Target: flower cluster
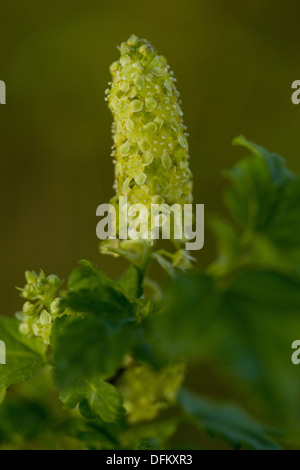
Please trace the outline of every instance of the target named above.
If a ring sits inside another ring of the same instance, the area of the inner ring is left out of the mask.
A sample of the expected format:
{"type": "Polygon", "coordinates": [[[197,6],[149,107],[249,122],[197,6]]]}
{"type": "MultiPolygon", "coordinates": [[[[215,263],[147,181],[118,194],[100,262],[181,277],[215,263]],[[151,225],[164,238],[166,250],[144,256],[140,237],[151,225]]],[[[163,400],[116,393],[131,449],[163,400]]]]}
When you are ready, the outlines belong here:
{"type": "Polygon", "coordinates": [[[185,365],[181,364],[177,364],[166,367],[160,371],[156,371],[144,364],[145,365],[138,365],[128,368],[123,375],[118,385],[124,399],[124,406],[127,412],[129,422],[134,423],[151,420],[158,415],[160,411],[167,408],[176,401],[176,396],[184,378],[185,365]]]}
{"type": "Polygon", "coordinates": [[[175,79],[164,57],[157,54],[153,46],[144,39],[139,39],[133,35],[124,43],[120,47],[120,59],[112,64],[110,69],[112,76],[111,88],[106,91],[108,103],[114,117],[113,132],[114,137],[113,156],[115,164],[115,183],[116,197],[112,200],[117,205],[119,196],[127,196],[129,204],[141,203],[150,208],[151,203],[156,204],[190,203],[192,199],[192,176],[188,162],[189,158],[186,128],[183,123],[182,116],[182,111],[179,104],[179,94],[175,86],[175,79]]]}
{"type": "Polygon", "coordinates": [[[60,279],[55,275],[46,276],[42,270],[39,275],[32,271],[27,271],[25,275],[27,283],[23,289],[18,289],[21,291],[21,295],[26,301],[23,306],[23,311],[16,314],[17,318],[21,321],[19,328],[21,333],[30,337],[36,336],[46,344],[50,344],[50,338],[53,320],[62,314],[59,307],[60,299],[57,295],[58,290],[61,285],[60,279]]]}

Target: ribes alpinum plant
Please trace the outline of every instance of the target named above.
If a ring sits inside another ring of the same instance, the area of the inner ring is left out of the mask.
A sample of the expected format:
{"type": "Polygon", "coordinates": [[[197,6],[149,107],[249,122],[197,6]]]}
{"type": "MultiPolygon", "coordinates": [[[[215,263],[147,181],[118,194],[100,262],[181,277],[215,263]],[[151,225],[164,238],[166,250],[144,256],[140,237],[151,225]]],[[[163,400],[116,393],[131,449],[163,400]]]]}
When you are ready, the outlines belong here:
{"type": "MultiPolygon", "coordinates": [[[[27,271],[25,288],[19,289],[24,304],[14,319],[0,316],[0,339],[5,342],[7,353],[6,365],[0,365],[0,444],[2,448],[55,449],[128,449],[205,448],[208,442],[216,448],[275,449],[294,445],[296,441],[300,390],[299,376],[289,357],[291,343],[299,331],[300,287],[299,269],[300,265],[300,179],[287,169],[281,158],[239,136],[234,143],[245,148],[248,153],[232,170],[224,172],[229,182],[224,198],[229,215],[227,220],[214,216],[210,222],[217,238],[218,254],[215,261],[203,271],[192,267],[196,264],[181,242],[171,238],[170,249],[161,249],[159,240],[106,240],[100,243],[101,256],[125,257],[129,268],[116,280],[109,278],[94,265],[84,259],[70,275],[66,285],[55,275],[27,271]],[[236,393],[226,398],[208,391],[202,397],[194,389],[191,374],[198,373],[197,382],[205,384],[207,367],[212,364],[215,384],[223,392],[229,380],[236,393]],[[166,272],[167,281],[160,285],[149,277],[149,266],[157,261],[166,272]]],[[[119,210],[120,196],[126,196],[129,204],[184,204],[192,202],[192,177],[186,128],[174,76],[165,60],[147,40],[131,36],[120,48],[120,58],[110,66],[112,80],[106,93],[106,99],[113,116],[113,159],[115,171],[115,193],[110,203],[119,210]]]]}

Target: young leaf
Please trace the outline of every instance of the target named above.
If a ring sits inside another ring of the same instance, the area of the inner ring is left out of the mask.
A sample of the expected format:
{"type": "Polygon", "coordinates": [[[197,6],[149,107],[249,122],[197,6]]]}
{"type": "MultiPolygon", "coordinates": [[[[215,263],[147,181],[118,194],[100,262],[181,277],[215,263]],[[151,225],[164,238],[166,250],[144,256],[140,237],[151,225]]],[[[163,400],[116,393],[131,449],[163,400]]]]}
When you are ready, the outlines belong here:
{"type": "Polygon", "coordinates": [[[125,296],[133,301],[142,296],[143,292],[143,274],[141,270],[135,265],[131,265],[120,280],[119,284],[121,289],[125,296]]]}
{"type": "Polygon", "coordinates": [[[77,312],[89,313],[100,317],[113,324],[117,324],[120,319],[134,316],[135,311],[134,306],[121,291],[121,287],[119,283],[110,279],[94,266],[90,263],[86,261],[82,261],[81,266],[73,271],[69,279],[69,289],[62,302],[62,305],[71,309],[77,312]]]}
{"type": "Polygon", "coordinates": [[[300,199],[300,177],[295,175],[286,168],[284,158],[271,153],[241,137],[234,140],[235,144],[242,145],[251,151],[252,156],[240,161],[233,170],[226,173],[231,182],[231,187],[227,190],[226,197],[227,206],[234,217],[244,228],[266,236],[277,246],[289,251],[293,248],[300,248],[300,213],[299,209],[300,199]]]}
{"type": "Polygon", "coordinates": [[[266,160],[255,155],[250,158],[243,159],[231,170],[224,173],[230,181],[230,185],[225,194],[225,202],[231,214],[238,223],[245,229],[261,232],[265,229],[271,216],[274,212],[280,199],[283,186],[282,182],[278,183],[273,181],[266,160]]]}
{"type": "Polygon", "coordinates": [[[243,136],[239,136],[233,140],[233,145],[241,146],[247,149],[254,155],[264,160],[267,164],[270,175],[274,184],[280,184],[285,183],[295,178],[292,172],[286,168],[284,158],[274,153],[270,153],[264,148],[248,140],[243,136]]]}
{"type": "Polygon", "coordinates": [[[91,380],[84,380],[75,385],[70,389],[65,390],[60,393],[60,398],[66,408],[71,409],[75,408],[79,403],[80,410],[85,417],[100,417],[104,422],[111,423],[117,420],[124,415],[125,411],[122,405],[122,398],[117,388],[110,384],[100,379],[95,379],[91,380]]]}

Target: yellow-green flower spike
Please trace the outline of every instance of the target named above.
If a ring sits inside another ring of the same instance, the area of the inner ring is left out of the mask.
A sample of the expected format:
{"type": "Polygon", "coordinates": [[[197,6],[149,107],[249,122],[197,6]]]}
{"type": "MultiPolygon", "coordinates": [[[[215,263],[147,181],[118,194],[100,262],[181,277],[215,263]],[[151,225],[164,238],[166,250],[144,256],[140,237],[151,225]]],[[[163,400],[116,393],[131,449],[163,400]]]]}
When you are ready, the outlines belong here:
{"type": "Polygon", "coordinates": [[[158,202],[170,204],[177,203],[183,204],[192,202],[192,175],[188,164],[189,156],[186,129],[182,119],[183,114],[179,102],[179,94],[175,86],[175,79],[164,57],[157,54],[155,48],[144,39],[139,39],[133,34],[126,43],[122,43],[120,47],[120,59],[112,64],[110,69],[112,76],[111,89],[106,91],[108,103],[114,117],[113,132],[114,141],[113,154],[115,165],[115,188],[117,196],[113,202],[118,202],[118,196],[127,196],[129,204],[141,203],[148,207],[158,202]]]}

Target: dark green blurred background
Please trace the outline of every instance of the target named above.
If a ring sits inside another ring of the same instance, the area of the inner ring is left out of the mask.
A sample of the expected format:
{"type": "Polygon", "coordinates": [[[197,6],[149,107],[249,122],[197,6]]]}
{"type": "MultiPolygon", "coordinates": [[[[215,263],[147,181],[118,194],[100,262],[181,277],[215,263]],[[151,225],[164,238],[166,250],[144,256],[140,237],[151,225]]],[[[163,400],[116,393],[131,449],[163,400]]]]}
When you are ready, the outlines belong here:
{"type": "Polygon", "coordinates": [[[200,265],[206,265],[214,255],[214,243],[208,227],[209,214],[223,211],[222,190],[224,183],[221,171],[236,162],[242,151],[230,147],[231,138],[241,133],[260,144],[285,156],[291,169],[300,171],[299,150],[300,107],[291,104],[291,83],[300,78],[299,55],[300,33],[299,22],[300,0],[219,0],[117,1],[75,0],[71,2],[54,0],[50,2],[1,0],[0,17],[0,78],[7,84],[7,106],[0,106],[0,172],[1,184],[0,229],[1,263],[0,278],[1,314],[11,314],[21,306],[14,286],[24,284],[24,269],[42,269],[65,278],[80,258],[90,259],[110,275],[119,275],[120,262],[98,255],[95,208],[112,196],[113,168],[110,156],[112,118],[104,100],[104,91],[110,78],[108,67],[119,55],[115,47],[132,33],[148,39],[166,56],[177,78],[190,137],[191,166],[195,177],[195,202],[206,204],[206,240],[204,249],[198,255],[200,265]]]}

